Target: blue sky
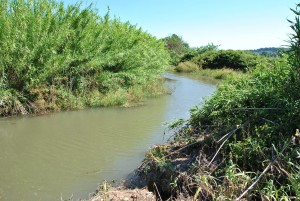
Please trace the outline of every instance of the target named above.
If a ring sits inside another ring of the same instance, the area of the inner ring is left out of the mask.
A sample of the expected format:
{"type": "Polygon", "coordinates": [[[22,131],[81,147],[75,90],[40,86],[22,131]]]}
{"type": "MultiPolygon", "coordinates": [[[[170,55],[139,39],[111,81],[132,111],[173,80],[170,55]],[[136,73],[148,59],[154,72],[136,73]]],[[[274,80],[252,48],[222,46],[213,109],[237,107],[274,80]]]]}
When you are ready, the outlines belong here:
{"type": "MultiPolygon", "coordinates": [[[[211,43],[219,45],[221,49],[255,49],[263,47],[278,47],[283,45],[287,45],[288,35],[291,31],[287,19],[295,18],[289,8],[295,8],[297,0],[184,0],[89,0],[83,0],[83,6],[93,2],[100,15],[104,15],[109,5],[111,16],[119,17],[123,21],[130,21],[131,24],[135,24],[158,38],[162,38],[170,35],[174,33],[180,36],[193,47],[199,47],[211,43]]],[[[78,2],[76,0],[63,0],[66,4],[78,2]]]]}

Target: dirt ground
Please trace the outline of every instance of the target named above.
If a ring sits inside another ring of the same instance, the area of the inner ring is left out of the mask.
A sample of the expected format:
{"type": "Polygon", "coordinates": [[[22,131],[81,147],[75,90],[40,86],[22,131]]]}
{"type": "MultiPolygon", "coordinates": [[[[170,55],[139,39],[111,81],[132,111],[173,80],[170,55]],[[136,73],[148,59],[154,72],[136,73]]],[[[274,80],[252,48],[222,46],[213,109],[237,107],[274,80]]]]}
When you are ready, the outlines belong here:
{"type": "Polygon", "coordinates": [[[150,192],[146,189],[136,189],[132,190],[120,189],[111,189],[106,192],[99,192],[96,196],[89,200],[92,201],[155,201],[156,199],[155,195],[151,192],[150,192]]]}

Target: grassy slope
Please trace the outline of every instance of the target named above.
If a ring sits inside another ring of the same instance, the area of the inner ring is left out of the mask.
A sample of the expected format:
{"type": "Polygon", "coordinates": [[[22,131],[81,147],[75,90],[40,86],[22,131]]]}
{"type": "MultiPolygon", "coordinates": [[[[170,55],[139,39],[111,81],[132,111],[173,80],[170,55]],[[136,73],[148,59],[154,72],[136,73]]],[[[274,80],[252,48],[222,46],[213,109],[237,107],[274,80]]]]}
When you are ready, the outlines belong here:
{"type": "Polygon", "coordinates": [[[222,84],[214,95],[205,103],[204,107],[200,109],[196,107],[191,110],[191,118],[183,124],[179,122],[171,126],[176,132],[175,139],[169,144],[163,145],[148,152],[144,169],[150,185],[155,182],[163,195],[167,197],[182,194],[186,196],[192,196],[207,200],[224,199],[234,199],[241,195],[258,177],[267,167],[266,172],[253,189],[247,193],[247,199],[292,199],[300,196],[299,177],[300,166],[296,155],[300,150],[299,146],[291,143],[292,136],[300,125],[300,113],[299,74],[295,72],[293,66],[288,64],[285,57],[267,64],[262,63],[246,77],[231,79],[222,84]]]}
{"type": "MultiPolygon", "coordinates": [[[[289,58],[285,57],[263,61],[254,59],[253,55],[244,55],[246,60],[241,60],[236,66],[236,70],[248,63],[252,66],[247,76],[234,76],[224,82],[210,99],[208,99],[202,108],[194,107],[191,111],[191,118],[185,122],[181,120],[171,123],[170,128],[175,132],[173,140],[166,144],[155,147],[148,152],[144,161],[140,168],[144,174],[149,190],[157,192],[164,199],[215,200],[300,200],[300,194],[300,152],[299,143],[300,139],[295,134],[296,129],[300,127],[300,83],[299,66],[300,62],[299,55],[299,20],[300,12],[294,11],[296,15],[296,22],[291,22],[293,30],[297,33],[291,35],[291,51],[289,58]],[[296,139],[296,143],[292,143],[292,138],[296,139]]],[[[190,59],[183,61],[176,67],[178,71],[197,72],[202,65],[211,64],[218,68],[224,66],[219,64],[229,60],[235,62],[237,56],[241,56],[241,52],[225,51],[218,53],[202,55],[187,55],[190,59]]]]}

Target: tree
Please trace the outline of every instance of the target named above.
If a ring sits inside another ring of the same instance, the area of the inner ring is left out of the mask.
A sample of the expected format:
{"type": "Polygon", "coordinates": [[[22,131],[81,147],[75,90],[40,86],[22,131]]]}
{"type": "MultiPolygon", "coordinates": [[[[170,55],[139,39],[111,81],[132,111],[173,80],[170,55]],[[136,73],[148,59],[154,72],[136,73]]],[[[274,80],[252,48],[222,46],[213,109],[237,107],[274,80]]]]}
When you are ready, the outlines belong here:
{"type": "Polygon", "coordinates": [[[179,63],[181,57],[189,50],[189,46],[188,43],[184,42],[182,38],[182,37],[179,36],[175,34],[172,34],[172,35],[165,38],[163,40],[165,43],[165,45],[169,51],[171,58],[171,64],[176,65],[179,63]]]}

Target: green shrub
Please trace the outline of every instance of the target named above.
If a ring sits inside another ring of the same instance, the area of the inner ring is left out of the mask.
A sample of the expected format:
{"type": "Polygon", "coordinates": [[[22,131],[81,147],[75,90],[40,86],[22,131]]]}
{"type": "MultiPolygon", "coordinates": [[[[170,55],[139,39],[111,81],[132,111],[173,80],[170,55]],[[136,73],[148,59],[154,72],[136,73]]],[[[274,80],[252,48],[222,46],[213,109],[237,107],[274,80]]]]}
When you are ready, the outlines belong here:
{"type": "Polygon", "coordinates": [[[185,42],[184,42],[182,38],[175,34],[172,34],[172,35],[162,39],[163,43],[164,42],[167,49],[170,55],[170,62],[172,65],[176,65],[180,62],[181,58],[189,49],[189,45],[185,42]]]}
{"type": "Polygon", "coordinates": [[[258,177],[265,170],[264,175],[250,192],[246,196],[253,201],[261,198],[274,200],[299,198],[299,187],[297,183],[300,166],[298,158],[300,151],[299,145],[293,145],[291,140],[295,133],[296,129],[300,127],[300,82],[299,75],[294,66],[289,63],[290,57],[286,56],[259,63],[254,69],[249,70],[247,76],[236,76],[226,80],[217,90],[211,98],[207,99],[202,108],[194,107],[191,111],[190,119],[183,125],[179,125],[179,131],[176,127],[174,142],[172,142],[170,150],[180,150],[182,154],[173,158],[173,163],[176,164],[176,157],[190,156],[189,163],[197,156],[191,168],[178,173],[177,180],[182,179],[182,175],[190,175],[189,180],[182,180],[176,193],[183,189],[193,185],[190,195],[204,199],[237,199],[258,177]],[[189,147],[191,151],[178,149],[180,145],[185,148],[189,147]],[[191,148],[194,141],[198,143],[199,147],[191,148]]]}
{"type": "MultiPolygon", "coordinates": [[[[233,67],[237,69],[248,70],[247,76],[234,77],[225,81],[210,98],[206,100],[202,108],[196,107],[192,108],[190,118],[180,131],[176,130],[176,138],[181,140],[172,144],[178,144],[182,141],[191,141],[191,139],[207,139],[204,145],[193,151],[205,157],[194,162],[195,170],[182,173],[178,175],[192,175],[195,179],[188,182],[184,187],[197,183],[195,189],[191,191],[196,197],[205,198],[208,194],[214,199],[237,199],[244,191],[248,195],[243,198],[254,200],[299,200],[299,174],[300,166],[299,159],[300,148],[298,143],[292,144],[292,138],[300,127],[300,78],[299,74],[300,58],[299,44],[300,38],[300,12],[298,11],[300,4],[298,4],[296,10],[292,10],[296,15],[295,21],[290,21],[293,32],[290,37],[290,50],[289,55],[271,59],[264,59],[258,56],[239,51],[224,50],[207,52],[194,56],[191,60],[205,68],[233,67]],[[208,174],[213,180],[206,181],[206,186],[198,182],[196,178],[207,178],[208,174]],[[255,184],[253,188],[246,191],[251,184],[255,184]]],[[[188,155],[193,153],[184,153],[188,155]]]]}
{"type": "MultiPolygon", "coordinates": [[[[196,107],[191,111],[191,117],[188,124],[192,129],[201,132],[203,127],[210,125],[217,126],[213,129],[209,133],[219,140],[228,131],[238,128],[225,142],[224,146],[220,151],[219,156],[225,160],[218,171],[212,175],[218,178],[223,178],[229,167],[230,161],[243,172],[252,172],[257,173],[256,177],[252,175],[253,181],[259,175],[274,158],[276,155],[280,157],[276,164],[286,172],[269,172],[264,176],[256,187],[250,194],[254,200],[256,195],[264,195],[265,198],[272,198],[277,199],[291,196],[298,195],[295,179],[291,179],[288,175],[298,173],[289,164],[291,161],[298,168],[300,164],[296,157],[295,152],[300,151],[298,146],[293,147],[291,139],[294,134],[296,129],[300,127],[300,115],[300,84],[298,75],[295,72],[294,66],[289,64],[286,57],[271,60],[267,63],[259,63],[256,68],[249,71],[249,76],[230,79],[221,85],[212,97],[205,102],[204,106],[200,109],[196,107]],[[284,154],[280,154],[280,150],[285,150],[284,154]],[[269,183],[270,180],[275,182],[269,183]]],[[[218,196],[228,196],[227,192],[220,189],[218,196]]],[[[232,183],[230,189],[239,187],[240,183],[232,183]]],[[[241,192],[234,194],[235,198],[239,196],[241,192]]],[[[221,184],[227,187],[227,183],[221,184]]]]}
{"type": "Polygon", "coordinates": [[[0,0],[0,90],[14,90],[26,97],[30,102],[34,102],[36,97],[31,95],[31,91],[52,87],[56,89],[63,87],[71,96],[82,97],[88,91],[99,90],[103,93],[118,91],[120,87],[126,89],[136,84],[145,84],[156,79],[168,64],[169,58],[163,43],[135,26],[128,23],[123,23],[117,19],[110,19],[109,12],[101,18],[91,6],[84,8],[79,4],[67,6],[52,0],[0,0]]]}
{"type": "MultiPolygon", "coordinates": [[[[273,58],[267,58],[251,52],[246,51],[234,50],[218,50],[218,46],[211,44],[207,44],[209,45],[198,48],[190,49],[180,58],[180,62],[175,66],[175,70],[179,72],[194,72],[197,65],[197,69],[201,69],[200,73],[205,69],[231,69],[237,71],[241,71],[245,72],[256,67],[259,64],[263,63],[267,64],[273,58]]],[[[219,75],[214,75],[214,77],[218,77],[218,79],[223,79],[222,76],[228,74],[225,72],[220,72],[219,75]]],[[[208,71],[201,74],[212,74],[208,71]]]]}
{"type": "MultiPolygon", "coordinates": [[[[169,161],[175,170],[168,169],[170,176],[165,174],[163,179],[167,180],[171,178],[176,182],[176,188],[173,192],[174,197],[186,196],[201,200],[299,200],[300,196],[299,178],[300,168],[300,144],[294,139],[300,139],[299,134],[296,130],[300,128],[300,48],[300,13],[298,4],[296,10],[292,10],[296,16],[294,21],[290,21],[293,32],[290,36],[290,51],[288,55],[284,54],[280,57],[268,59],[247,52],[228,50],[211,50],[200,53],[192,52],[187,60],[192,61],[204,68],[223,68],[224,66],[247,71],[247,76],[235,76],[222,83],[212,97],[208,98],[200,109],[197,105],[191,109],[191,117],[185,121],[179,120],[169,126],[173,129],[174,138],[170,145],[166,146],[164,159],[169,161]],[[186,162],[179,163],[183,158],[186,162]]],[[[158,167],[158,162],[148,157],[148,162],[153,168],[158,167]]]]}
{"type": "MultiPolygon", "coordinates": [[[[268,110],[259,112],[253,111],[242,111],[237,108],[279,108],[284,111],[293,111],[293,108],[297,110],[297,99],[298,95],[297,91],[299,86],[290,84],[291,79],[292,67],[287,63],[286,58],[283,58],[267,65],[263,64],[259,65],[256,69],[249,72],[249,77],[245,77],[232,79],[220,86],[212,98],[206,102],[203,109],[199,110],[199,113],[194,113],[201,118],[195,121],[208,121],[220,122],[217,124],[224,124],[233,125],[241,123],[245,116],[264,114],[262,113],[270,114],[268,110]]],[[[275,118],[276,118],[278,111],[274,110],[273,113],[275,118]]]]}
{"type": "Polygon", "coordinates": [[[212,51],[207,51],[194,57],[192,60],[204,69],[208,68],[213,69],[229,68],[237,70],[247,70],[255,67],[258,63],[262,61],[262,57],[259,56],[253,53],[243,51],[235,50],[210,50],[212,51]]]}

